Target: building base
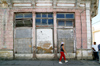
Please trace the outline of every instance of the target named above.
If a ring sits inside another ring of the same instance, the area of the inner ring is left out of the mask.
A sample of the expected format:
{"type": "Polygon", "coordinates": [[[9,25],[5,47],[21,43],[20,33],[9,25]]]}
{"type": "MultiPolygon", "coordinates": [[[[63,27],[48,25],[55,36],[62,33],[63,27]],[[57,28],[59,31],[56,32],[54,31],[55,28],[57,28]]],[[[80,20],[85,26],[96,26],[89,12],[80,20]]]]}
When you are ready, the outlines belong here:
{"type": "Polygon", "coordinates": [[[76,53],[77,59],[80,59],[78,60],[83,59],[93,59],[92,53],[93,53],[91,49],[77,49],[76,53]]]}
{"type": "Polygon", "coordinates": [[[1,49],[0,54],[0,59],[13,59],[13,51],[2,51],[1,49]]]}
{"type": "MultiPolygon", "coordinates": [[[[80,59],[78,60],[85,59],[93,59],[92,52],[92,50],[90,49],[77,49],[76,53],[67,53],[67,55],[65,54],[66,59],[80,59]]],[[[33,54],[13,54],[13,51],[0,51],[0,59],[33,59],[33,54]]],[[[54,54],[36,54],[36,59],[51,59],[49,60],[54,59],[55,59],[54,56],[54,54]]],[[[58,60],[60,57],[60,53],[58,53],[57,56],[58,60]]]]}

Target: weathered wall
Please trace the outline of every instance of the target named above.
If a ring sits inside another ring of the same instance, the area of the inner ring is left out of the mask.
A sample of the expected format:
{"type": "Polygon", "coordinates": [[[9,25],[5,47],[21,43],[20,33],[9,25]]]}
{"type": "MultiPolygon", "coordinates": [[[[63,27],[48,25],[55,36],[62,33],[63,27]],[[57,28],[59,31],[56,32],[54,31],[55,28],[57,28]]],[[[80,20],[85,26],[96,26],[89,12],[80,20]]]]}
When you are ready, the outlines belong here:
{"type": "Polygon", "coordinates": [[[85,8],[86,6],[86,10],[83,10],[83,13],[81,10],[81,16],[80,18],[80,13],[77,13],[76,20],[77,25],[76,23],[76,28],[77,32],[76,30],[77,44],[77,49],[76,53],[77,55],[77,59],[92,59],[92,55],[91,42],[91,38],[92,40],[91,35],[91,23],[90,10],[90,2],[87,2],[85,8]],[[82,35],[81,34],[81,28],[82,30],[82,35]],[[80,25],[82,24],[82,29],[80,25]],[[80,38],[82,37],[82,39],[80,38]],[[80,19],[81,19],[81,20],[80,21],[80,19]],[[77,23],[78,22],[80,23],[77,23]],[[82,22],[82,23],[81,24],[81,22],[82,22]],[[82,41],[82,44],[81,42],[82,41]]]}
{"type": "Polygon", "coordinates": [[[75,21],[76,25],[75,23],[76,31],[76,37],[77,47],[76,45],[77,49],[80,49],[82,45],[82,48],[86,49],[87,47],[87,30],[86,26],[87,28],[86,23],[86,15],[85,14],[87,13],[83,12],[84,13],[80,14],[82,11],[79,12],[78,10],[75,14],[75,21]]]}
{"type": "Polygon", "coordinates": [[[4,10],[0,9],[0,50],[2,47],[3,41],[2,37],[3,39],[3,11],[4,10]]]}
{"type": "Polygon", "coordinates": [[[32,59],[33,58],[33,54],[15,54],[15,59],[32,59]]]}
{"type": "Polygon", "coordinates": [[[13,13],[9,11],[11,10],[8,8],[4,8],[6,9],[0,9],[0,58],[4,58],[11,59],[13,58],[13,13]],[[6,51],[5,52],[5,50],[6,50],[6,51]]]}
{"type": "MultiPolygon", "coordinates": [[[[80,17],[80,13],[83,11],[80,9],[68,9],[70,10],[61,8],[56,9],[50,8],[40,8],[36,9],[28,8],[29,9],[25,8],[26,9],[22,8],[20,9],[18,8],[14,9],[5,9],[7,11],[7,17],[6,15],[7,18],[5,18],[6,22],[5,27],[5,41],[4,45],[2,40],[3,36],[3,31],[4,27],[3,29],[3,22],[4,24],[3,19],[4,15],[3,15],[5,11],[4,10],[4,9],[2,9],[0,10],[1,12],[0,17],[3,17],[1,18],[0,19],[0,25],[1,27],[2,25],[2,29],[0,26],[0,30],[1,30],[0,33],[0,38],[1,36],[0,41],[1,41],[0,44],[0,49],[1,49],[5,48],[6,50],[10,49],[11,52],[13,49],[13,43],[14,45],[13,41],[14,37],[13,39],[13,20],[14,22],[13,18],[14,12],[75,12],[75,22],[76,36],[76,43],[75,41],[76,45],[76,52],[78,53],[71,55],[73,54],[69,54],[65,57],[68,57],[72,55],[72,57],[75,57],[73,58],[78,57],[76,58],[81,57],[80,53],[81,55],[80,48],[81,50],[81,45],[82,45],[82,49],[87,49],[87,28],[86,24],[87,26],[86,19],[86,12],[85,11],[81,14],[81,18],[80,17]],[[81,21],[82,19],[82,36],[81,33],[81,21]],[[82,44],[81,42],[81,37],[82,39],[82,44]],[[8,17],[10,19],[7,19],[8,17]]],[[[92,50],[90,50],[88,55],[88,51],[86,50],[84,50],[84,57],[86,54],[88,58],[89,55],[90,54],[91,55],[90,51],[92,50]]],[[[56,33],[57,34],[53,33],[56,34],[52,37],[55,39],[53,40],[58,39],[54,36],[58,34],[56,33]]],[[[58,46],[56,46],[57,44],[57,42],[55,42],[56,44],[55,46],[54,44],[54,48],[58,46]]],[[[18,58],[20,56],[22,55],[18,55],[18,57],[16,54],[16,58],[18,58]]],[[[34,40],[34,47],[36,46],[35,43],[36,44],[34,40]]],[[[37,57],[40,57],[40,55],[37,55],[37,57]]],[[[44,58],[47,57],[46,55],[44,58]]],[[[36,18],[34,17],[33,17],[34,19],[36,18]]],[[[57,28],[54,29],[57,30],[57,28]]],[[[32,33],[34,34],[33,31],[32,33]]],[[[54,22],[56,22],[55,20],[54,22]]],[[[30,54],[29,56],[31,56],[30,54]]]]}
{"type": "Polygon", "coordinates": [[[92,50],[90,49],[77,49],[76,53],[77,57],[77,59],[93,59],[92,54],[92,50]]]}
{"type": "Polygon", "coordinates": [[[5,45],[7,48],[5,49],[11,49],[12,51],[13,47],[13,23],[14,19],[13,21],[14,16],[12,15],[14,15],[13,12],[10,11],[10,9],[7,9],[7,12],[6,17],[4,17],[6,21],[5,24],[5,45]]]}
{"type": "Polygon", "coordinates": [[[13,59],[13,51],[8,51],[10,50],[5,51],[4,50],[0,51],[0,59],[13,59]]]}

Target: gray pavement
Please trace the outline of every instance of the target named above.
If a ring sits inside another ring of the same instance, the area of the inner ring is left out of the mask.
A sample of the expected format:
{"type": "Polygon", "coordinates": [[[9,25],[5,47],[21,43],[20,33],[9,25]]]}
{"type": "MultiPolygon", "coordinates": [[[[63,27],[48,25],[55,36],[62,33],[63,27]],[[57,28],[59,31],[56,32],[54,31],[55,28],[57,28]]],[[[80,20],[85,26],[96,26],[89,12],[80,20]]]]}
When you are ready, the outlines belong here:
{"type": "Polygon", "coordinates": [[[0,66],[100,66],[99,62],[95,60],[68,60],[68,63],[64,63],[64,62],[62,59],[63,64],[59,64],[58,61],[59,60],[0,60],[0,66]]]}

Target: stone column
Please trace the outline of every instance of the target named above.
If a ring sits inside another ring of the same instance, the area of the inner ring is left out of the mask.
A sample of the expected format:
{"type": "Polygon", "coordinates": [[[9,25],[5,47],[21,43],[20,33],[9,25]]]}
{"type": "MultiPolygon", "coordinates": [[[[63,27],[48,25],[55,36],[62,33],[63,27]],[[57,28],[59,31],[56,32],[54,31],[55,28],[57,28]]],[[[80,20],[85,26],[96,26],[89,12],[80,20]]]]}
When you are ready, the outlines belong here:
{"type": "Polygon", "coordinates": [[[32,38],[32,42],[33,46],[32,44],[33,50],[33,59],[36,59],[36,50],[35,37],[35,12],[32,12],[33,16],[33,23],[32,34],[33,40],[32,38]]]}
{"type": "Polygon", "coordinates": [[[86,17],[87,29],[87,47],[88,51],[87,52],[88,54],[87,59],[92,59],[92,48],[91,50],[92,46],[92,26],[91,19],[90,8],[90,4],[91,4],[88,0],[86,3],[86,17]]]}
{"type": "Polygon", "coordinates": [[[87,2],[86,5],[86,16],[87,28],[87,49],[91,49],[91,42],[92,44],[91,40],[92,42],[91,38],[92,40],[91,35],[91,28],[90,15],[90,2],[87,2]]]}
{"type": "Polygon", "coordinates": [[[57,59],[57,29],[56,16],[56,12],[53,12],[54,20],[54,59],[57,59]]]}

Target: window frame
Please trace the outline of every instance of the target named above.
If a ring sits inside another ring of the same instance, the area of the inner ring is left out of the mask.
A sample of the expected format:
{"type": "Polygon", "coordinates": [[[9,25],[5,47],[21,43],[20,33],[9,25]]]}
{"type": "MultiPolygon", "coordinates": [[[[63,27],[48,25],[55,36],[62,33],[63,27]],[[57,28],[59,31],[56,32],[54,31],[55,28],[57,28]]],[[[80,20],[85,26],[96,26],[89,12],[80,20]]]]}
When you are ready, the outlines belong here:
{"type": "Polygon", "coordinates": [[[58,27],[74,27],[74,20],[63,20],[65,25],[63,26],[59,26],[58,24],[59,20],[57,20],[57,23],[58,27]],[[66,21],[72,21],[72,26],[66,26],[66,21]]]}
{"type": "MultiPolygon", "coordinates": [[[[58,14],[64,14],[64,16],[65,18],[56,18],[57,20],[57,26],[60,27],[71,27],[69,28],[75,27],[75,13],[57,13],[58,14]],[[59,20],[64,20],[64,24],[65,24],[64,26],[59,26],[58,24],[59,20]],[[74,16],[74,18],[67,18],[66,19],[66,14],[73,14],[74,16]],[[66,22],[67,21],[72,21],[72,26],[66,26],[66,22]]],[[[57,17],[57,15],[55,16],[57,17]]]]}
{"type": "Polygon", "coordinates": [[[38,19],[40,19],[41,20],[40,25],[34,24],[37,26],[53,26],[54,22],[53,13],[49,12],[51,13],[36,13],[36,15],[39,14],[41,15],[41,17],[36,17],[35,20],[38,19]],[[43,25],[45,24],[42,24],[42,19],[47,19],[47,24],[43,25]],[[48,19],[53,19],[53,24],[49,24],[48,21],[48,19]],[[46,14],[47,17],[43,17],[42,18],[42,14],[46,14]],[[52,14],[52,17],[48,17],[49,14],[52,14]]]}
{"type": "Polygon", "coordinates": [[[15,22],[14,26],[17,27],[32,27],[33,22],[32,17],[34,16],[27,18],[29,17],[25,17],[25,14],[26,14],[30,13],[28,14],[33,14],[30,12],[26,13],[19,13],[15,13],[15,22]],[[22,21],[24,26],[15,26],[18,24],[16,22],[17,20],[22,21]],[[31,26],[30,26],[23,22],[26,20],[30,20],[31,24],[32,22],[31,26]],[[16,14],[23,14],[23,17],[21,18],[16,18],[16,14]]]}
{"type": "Polygon", "coordinates": [[[56,16],[57,17],[57,14],[64,14],[64,18],[57,18],[58,19],[75,19],[75,13],[57,13],[56,16]],[[66,18],[66,14],[73,14],[74,17],[72,18],[66,18]]]}

